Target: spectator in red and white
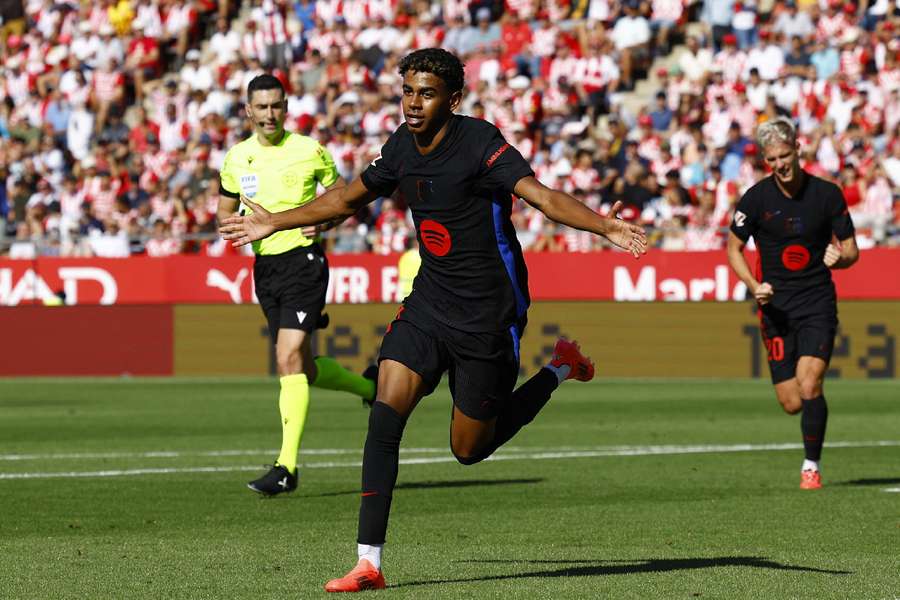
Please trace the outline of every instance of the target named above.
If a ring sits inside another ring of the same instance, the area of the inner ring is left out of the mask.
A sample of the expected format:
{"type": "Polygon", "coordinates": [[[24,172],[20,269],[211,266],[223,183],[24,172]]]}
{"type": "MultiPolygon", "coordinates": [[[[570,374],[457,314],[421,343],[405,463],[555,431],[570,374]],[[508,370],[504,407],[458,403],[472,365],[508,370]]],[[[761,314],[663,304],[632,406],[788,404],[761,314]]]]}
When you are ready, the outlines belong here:
{"type": "Polygon", "coordinates": [[[862,76],[865,66],[869,62],[870,56],[868,51],[865,45],[858,43],[859,39],[859,29],[852,27],[843,32],[840,38],[840,73],[850,81],[856,81],[862,76]]]}
{"type": "Polygon", "coordinates": [[[129,151],[136,156],[141,156],[149,151],[148,138],[152,135],[157,138],[159,134],[159,126],[147,116],[147,110],[142,106],[137,106],[135,112],[129,134],[129,151]]]}
{"type": "Polygon", "coordinates": [[[741,79],[745,79],[749,73],[749,69],[756,68],[762,78],[768,81],[774,80],[785,63],[784,56],[784,52],[780,46],[773,41],[771,33],[768,29],[762,29],[759,34],[761,44],[752,47],[747,54],[741,79]]]}
{"type": "Polygon", "coordinates": [[[125,49],[122,43],[116,35],[113,26],[108,24],[101,27],[99,31],[100,39],[100,43],[94,55],[95,59],[94,64],[95,68],[102,68],[102,65],[111,60],[115,60],[116,64],[120,65],[124,63],[125,57],[125,49]]]}
{"type": "Polygon", "coordinates": [[[702,126],[704,138],[709,141],[713,147],[725,146],[730,126],[733,120],[731,108],[727,104],[724,94],[719,93],[715,97],[706,122],[702,126]]]}
{"type": "Polygon", "coordinates": [[[286,72],[288,64],[288,37],[286,25],[286,17],[288,9],[287,3],[282,0],[253,0],[250,17],[257,25],[257,29],[263,33],[264,52],[262,57],[263,65],[268,69],[278,69],[286,72]]]}
{"type": "Polygon", "coordinates": [[[509,126],[510,136],[510,142],[522,155],[525,160],[530,161],[534,158],[534,153],[535,147],[533,139],[528,136],[526,126],[520,122],[514,122],[509,126]]]}
{"type": "Polygon", "coordinates": [[[655,46],[661,54],[669,54],[669,37],[673,29],[677,27],[682,18],[684,9],[684,4],[683,0],[651,0],[651,14],[649,24],[651,30],[655,35],[655,46]]]}
{"type": "Polygon", "coordinates": [[[581,192],[596,190],[601,180],[599,172],[593,167],[593,157],[591,152],[586,149],[579,149],[575,155],[575,163],[571,171],[563,184],[563,189],[571,194],[577,190],[581,192]]]}
{"type": "Polygon", "coordinates": [[[541,62],[532,74],[532,78],[544,73],[541,66],[552,58],[557,47],[557,42],[559,35],[559,29],[557,25],[549,20],[543,13],[537,21],[537,27],[533,32],[530,46],[531,52],[535,58],[541,62]]]}
{"type": "Polygon", "coordinates": [[[176,67],[180,65],[185,55],[189,45],[192,32],[197,23],[198,14],[193,1],[181,0],[170,0],[167,9],[163,25],[164,30],[162,38],[172,56],[176,67]]]}
{"type": "Polygon", "coordinates": [[[141,178],[142,185],[149,189],[147,182],[151,180],[162,181],[166,181],[174,172],[174,167],[169,154],[161,149],[158,137],[152,134],[147,134],[147,151],[142,155],[144,169],[141,178]]]}
{"type": "Polygon", "coordinates": [[[723,48],[714,56],[714,65],[721,69],[723,77],[726,82],[733,82],[738,80],[744,78],[748,59],[747,53],[737,48],[737,37],[733,34],[729,33],[722,37],[723,48]]]}
{"type": "MultiPolygon", "coordinates": [[[[896,32],[896,27],[892,21],[883,21],[878,24],[876,31],[873,54],[876,68],[879,73],[889,72],[896,69],[897,52],[900,51],[900,37],[896,32]]],[[[895,77],[894,83],[900,83],[895,80],[900,74],[895,77]]]]}
{"type": "Polygon", "coordinates": [[[571,48],[562,38],[557,41],[557,47],[555,55],[550,61],[547,76],[548,83],[552,86],[559,87],[561,79],[565,78],[569,84],[576,84],[576,74],[578,70],[578,58],[573,52],[571,48]]]}
{"type": "Polygon", "coordinates": [[[746,96],[749,103],[757,112],[763,111],[765,107],[767,98],[769,95],[769,83],[761,78],[757,69],[753,68],[749,70],[749,77],[747,83],[745,84],[746,96]]]}
{"type": "Polygon", "coordinates": [[[679,157],[672,154],[670,145],[668,141],[663,141],[660,146],[659,154],[656,159],[652,160],[649,167],[651,172],[656,176],[658,184],[661,186],[666,186],[666,178],[670,172],[677,172],[682,168],[682,163],[679,157]]]}
{"type": "Polygon", "coordinates": [[[470,21],[469,0],[442,0],[442,15],[445,22],[453,22],[459,19],[461,19],[467,23],[470,21]]]}
{"type": "Polygon", "coordinates": [[[406,220],[404,211],[400,210],[392,199],[386,197],[382,202],[379,214],[374,226],[375,237],[373,247],[373,251],[378,254],[387,254],[404,251],[406,238],[410,235],[411,230],[406,220]]]}
{"type": "Polygon", "coordinates": [[[532,38],[532,31],[528,22],[521,19],[519,13],[514,10],[507,10],[503,15],[500,22],[501,36],[500,43],[504,56],[512,59],[520,71],[528,68],[531,73],[531,58],[530,45],[532,38]]]}
{"type": "MultiPolygon", "coordinates": [[[[116,177],[112,177],[110,171],[105,170],[99,171],[91,167],[85,180],[85,198],[91,208],[93,215],[101,221],[105,221],[112,215],[115,204],[121,188],[121,181],[116,177]]],[[[93,164],[89,161],[83,161],[82,166],[86,168],[93,164]]]]}
{"type": "Polygon", "coordinates": [[[162,258],[178,254],[181,250],[182,243],[177,239],[171,236],[169,223],[159,217],[153,224],[152,237],[145,243],[145,250],[148,257],[162,258]]]}
{"type": "Polygon", "coordinates": [[[445,36],[445,29],[437,24],[434,16],[429,12],[418,15],[413,15],[412,18],[416,19],[416,22],[411,24],[410,28],[413,33],[413,39],[411,49],[419,49],[433,47],[441,47],[445,36]]]}
{"type": "Polygon", "coordinates": [[[843,0],[828,0],[825,14],[820,15],[816,29],[816,36],[819,41],[828,43],[829,41],[839,37],[847,30],[854,25],[853,21],[847,15],[855,12],[855,8],[851,3],[847,3],[848,10],[842,10],[843,0]]]}
{"type": "Polygon", "coordinates": [[[180,78],[183,86],[190,90],[210,91],[215,83],[212,71],[208,66],[200,63],[201,54],[198,49],[190,49],[185,56],[186,61],[180,72],[180,78]]]}
{"type": "Polygon", "coordinates": [[[137,5],[135,9],[135,17],[132,23],[132,30],[136,32],[139,31],[144,35],[158,40],[162,38],[164,33],[163,22],[158,4],[158,0],[137,0],[137,5]]]}
{"type": "Polygon", "coordinates": [[[89,110],[83,102],[79,101],[72,104],[72,110],[70,114],[66,131],[66,147],[76,160],[81,160],[90,154],[90,142],[94,132],[94,114],[89,110]]]}
{"type": "Polygon", "coordinates": [[[69,50],[75,62],[91,66],[95,66],[95,56],[100,47],[100,38],[96,31],[93,31],[89,21],[81,21],[77,27],[77,31],[72,38],[69,50]]]}
{"type": "Polygon", "coordinates": [[[854,207],[849,209],[855,226],[859,229],[870,229],[871,237],[875,243],[883,242],[886,236],[886,228],[894,219],[893,197],[890,182],[880,164],[876,163],[866,176],[865,194],[862,202],[854,207]]]}
{"type": "Polygon", "coordinates": [[[6,60],[5,89],[5,95],[12,100],[14,105],[20,105],[28,101],[30,92],[34,85],[34,77],[28,73],[23,69],[22,58],[18,55],[14,55],[6,60]]]}
{"type": "Polygon", "coordinates": [[[163,152],[171,152],[184,147],[190,136],[190,127],[185,117],[179,115],[175,104],[170,103],[165,106],[165,113],[163,117],[159,122],[160,131],[159,133],[160,146],[163,152]]]}
{"type": "Polygon", "coordinates": [[[853,114],[859,105],[859,99],[854,88],[845,82],[841,82],[838,86],[839,94],[833,94],[825,116],[834,122],[835,132],[839,134],[843,133],[847,128],[853,118],[853,114]]]}
{"type": "Polygon", "coordinates": [[[574,76],[579,83],[578,88],[583,98],[583,103],[589,107],[591,116],[609,111],[609,96],[618,90],[621,79],[621,71],[612,57],[613,51],[611,42],[607,40],[602,42],[598,41],[592,42],[585,56],[578,59],[574,76]]]}
{"type": "Polygon", "coordinates": [[[699,38],[692,36],[688,36],[685,42],[686,48],[679,57],[678,64],[682,72],[689,81],[696,83],[700,83],[705,82],[708,73],[713,64],[714,60],[712,51],[708,48],[701,46],[699,38]]]}
{"type": "Polygon", "coordinates": [[[618,60],[621,71],[621,84],[627,89],[631,89],[633,85],[633,70],[636,63],[648,56],[651,31],[647,19],[638,11],[639,3],[635,0],[624,0],[623,7],[623,15],[617,19],[610,34],[612,40],[618,53],[618,60]]]}
{"type": "Polygon", "coordinates": [[[207,46],[207,51],[213,66],[220,69],[228,65],[240,56],[241,38],[239,33],[230,27],[228,20],[224,18],[218,18],[216,24],[216,31],[211,37],[207,46]]]}
{"type": "Polygon", "coordinates": [[[684,249],[688,251],[702,251],[719,250],[724,247],[724,239],[722,232],[727,224],[727,216],[723,217],[716,212],[715,183],[709,182],[698,189],[697,200],[697,205],[688,212],[687,225],[684,236],[684,249]]]}
{"type": "Polygon", "coordinates": [[[258,27],[256,20],[248,20],[245,24],[245,29],[240,42],[240,56],[245,60],[249,60],[254,59],[260,61],[265,60],[266,47],[264,34],[258,27]]]}
{"type": "Polygon", "coordinates": [[[796,106],[800,99],[801,94],[800,83],[799,79],[790,75],[787,68],[783,67],[778,74],[778,78],[770,83],[769,93],[770,97],[774,98],[776,105],[789,114],[793,114],[796,106]]]}
{"type": "MultiPolygon", "coordinates": [[[[900,136],[895,135],[888,149],[889,155],[882,159],[881,165],[896,193],[900,197],[900,136]]],[[[896,130],[894,133],[898,133],[896,130]]]]}
{"type": "Polygon", "coordinates": [[[156,38],[151,36],[145,22],[137,19],[131,25],[135,33],[128,45],[127,56],[124,66],[124,70],[133,80],[136,100],[138,104],[142,103],[145,96],[145,87],[147,83],[156,81],[160,77],[162,70],[162,62],[160,46],[156,38]]]}
{"type": "Polygon", "coordinates": [[[99,69],[93,72],[91,84],[91,108],[96,113],[95,130],[98,134],[104,128],[110,110],[121,110],[125,99],[125,77],[119,69],[119,62],[114,58],[109,58],[101,64],[99,69]]]}

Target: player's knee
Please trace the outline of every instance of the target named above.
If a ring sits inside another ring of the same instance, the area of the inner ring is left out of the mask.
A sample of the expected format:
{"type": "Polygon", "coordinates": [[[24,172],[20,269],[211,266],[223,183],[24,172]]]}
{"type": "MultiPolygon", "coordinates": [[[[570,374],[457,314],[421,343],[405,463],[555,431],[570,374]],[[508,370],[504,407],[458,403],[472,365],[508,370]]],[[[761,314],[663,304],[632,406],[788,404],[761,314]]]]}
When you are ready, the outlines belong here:
{"type": "Polygon", "coordinates": [[[486,458],[483,454],[462,454],[458,453],[455,449],[451,449],[455,458],[460,464],[468,466],[479,463],[486,458]]]}
{"type": "Polygon", "coordinates": [[[276,358],[276,364],[279,376],[282,376],[301,373],[301,359],[299,351],[290,351],[292,352],[277,353],[276,358]]]}
{"type": "Polygon", "coordinates": [[[802,403],[799,398],[795,401],[791,400],[781,401],[782,408],[786,414],[792,415],[796,414],[800,412],[802,408],[802,403]]]}
{"type": "Polygon", "coordinates": [[[451,440],[451,451],[458,462],[464,465],[471,465],[480,462],[486,458],[484,450],[479,444],[472,442],[468,442],[457,440],[451,440]]]}
{"type": "Polygon", "coordinates": [[[817,378],[812,377],[800,380],[800,392],[801,398],[808,399],[816,398],[822,394],[822,382],[817,378]]]}

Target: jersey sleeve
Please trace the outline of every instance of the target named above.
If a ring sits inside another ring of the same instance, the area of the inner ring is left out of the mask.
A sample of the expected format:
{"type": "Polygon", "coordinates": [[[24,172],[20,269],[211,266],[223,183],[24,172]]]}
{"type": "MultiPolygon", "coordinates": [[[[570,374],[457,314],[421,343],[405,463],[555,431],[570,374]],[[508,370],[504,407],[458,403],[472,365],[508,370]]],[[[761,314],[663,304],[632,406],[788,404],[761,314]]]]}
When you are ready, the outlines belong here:
{"type": "Polygon", "coordinates": [[[228,197],[238,199],[240,196],[238,183],[235,179],[235,175],[232,168],[233,157],[232,152],[228,152],[225,157],[222,168],[220,172],[220,195],[228,197]]]}
{"type": "Polygon", "coordinates": [[[314,171],[316,180],[323,186],[327,188],[335,183],[339,177],[333,157],[327,149],[317,142],[315,147],[316,157],[316,163],[314,171]]]}
{"type": "Polygon", "coordinates": [[[829,196],[828,207],[832,230],[839,240],[846,240],[854,235],[855,229],[849,213],[847,204],[842,192],[837,186],[832,186],[829,196]]]}
{"type": "Polygon", "coordinates": [[[391,195],[399,184],[399,175],[396,166],[399,162],[400,157],[395,156],[398,146],[397,141],[398,135],[396,131],[382,147],[381,152],[360,175],[360,179],[368,190],[383,197],[387,197],[391,195]]]}
{"type": "Polygon", "coordinates": [[[493,132],[484,148],[481,160],[479,174],[479,182],[483,187],[496,189],[500,188],[509,193],[513,193],[515,186],[522,178],[535,175],[529,164],[522,156],[519,151],[505,140],[498,129],[492,128],[493,132]]]}
{"type": "Polygon", "coordinates": [[[748,242],[749,238],[755,235],[758,229],[758,203],[755,199],[755,195],[750,191],[747,192],[740,199],[734,213],[730,229],[736,236],[744,242],[748,242]]]}

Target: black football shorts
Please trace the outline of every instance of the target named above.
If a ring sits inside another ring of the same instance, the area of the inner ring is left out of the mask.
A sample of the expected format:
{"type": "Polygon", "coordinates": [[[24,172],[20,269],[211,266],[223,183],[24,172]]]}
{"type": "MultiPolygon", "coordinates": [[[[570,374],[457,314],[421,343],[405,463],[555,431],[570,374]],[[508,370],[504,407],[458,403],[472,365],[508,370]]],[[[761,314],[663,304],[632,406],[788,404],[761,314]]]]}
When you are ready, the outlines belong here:
{"type": "Polygon", "coordinates": [[[319,244],[315,243],[309,246],[299,247],[282,254],[257,256],[254,265],[255,292],[267,320],[271,340],[276,341],[278,329],[298,329],[308,333],[316,329],[324,307],[329,277],[328,262],[319,244]]]}
{"type": "Polygon", "coordinates": [[[435,319],[423,311],[401,308],[393,322],[389,326],[382,343],[379,360],[389,359],[399,362],[421,376],[430,395],[438,384],[444,372],[448,372],[450,389],[454,404],[464,415],[477,420],[488,420],[497,416],[501,408],[510,398],[519,373],[519,332],[513,328],[505,332],[472,333],[455,329],[435,319]]]}
{"type": "Polygon", "coordinates": [[[760,310],[760,327],[763,341],[766,348],[772,383],[776,384],[794,378],[798,361],[801,356],[811,356],[820,358],[828,364],[832,354],[838,321],[835,313],[830,311],[799,317],[792,317],[787,313],[771,309],[760,310]]]}

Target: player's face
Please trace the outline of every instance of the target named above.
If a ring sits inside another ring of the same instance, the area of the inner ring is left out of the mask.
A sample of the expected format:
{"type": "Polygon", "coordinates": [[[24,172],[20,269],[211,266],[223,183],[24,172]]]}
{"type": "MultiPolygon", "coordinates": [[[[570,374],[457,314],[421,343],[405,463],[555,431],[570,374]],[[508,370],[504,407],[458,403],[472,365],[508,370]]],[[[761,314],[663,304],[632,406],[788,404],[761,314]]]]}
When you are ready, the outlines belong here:
{"type": "Polygon", "coordinates": [[[778,181],[783,185],[791,185],[799,175],[798,149],[796,143],[793,145],[780,142],[774,142],[764,148],[764,159],[766,163],[771,169],[778,181]]]}
{"type": "Polygon", "coordinates": [[[427,72],[407,71],[404,77],[402,89],[402,108],[408,129],[415,134],[422,134],[435,133],[443,127],[459,104],[461,97],[461,92],[450,92],[447,88],[446,83],[438,76],[427,72]]]}
{"type": "Polygon", "coordinates": [[[280,88],[254,91],[246,108],[247,116],[251,119],[258,134],[270,139],[280,137],[286,116],[287,102],[280,88]]]}

